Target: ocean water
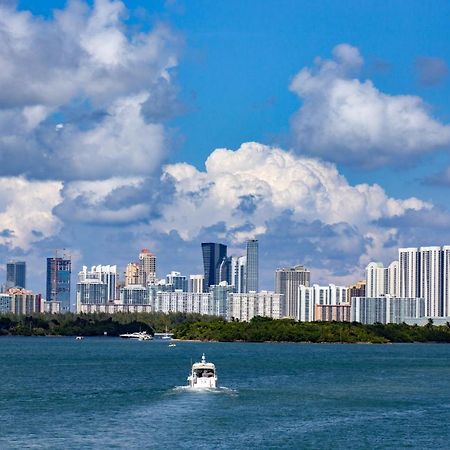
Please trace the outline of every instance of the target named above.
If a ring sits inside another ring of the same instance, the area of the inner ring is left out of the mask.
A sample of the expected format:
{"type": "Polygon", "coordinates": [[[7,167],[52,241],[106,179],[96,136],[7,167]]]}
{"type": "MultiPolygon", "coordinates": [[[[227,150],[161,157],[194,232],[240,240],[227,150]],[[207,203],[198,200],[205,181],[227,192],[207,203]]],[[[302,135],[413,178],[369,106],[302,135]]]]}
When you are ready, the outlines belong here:
{"type": "Polygon", "coordinates": [[[265,449],[347,449],[450,448],[450,345],[419,344],[373,345],[205,343],[179,342],[174,349],[162,342],[126,341],[114,338],[86,338],[83,342],[70,338],[1,337],[0,344],[0,449],[44,448],[49,449],[238,449],[242,448],[265,449]],[[221,389],[213,392],[191,392],[184,388],[192,360],[199,360],[203,352],[217,367],[221,389]]]}

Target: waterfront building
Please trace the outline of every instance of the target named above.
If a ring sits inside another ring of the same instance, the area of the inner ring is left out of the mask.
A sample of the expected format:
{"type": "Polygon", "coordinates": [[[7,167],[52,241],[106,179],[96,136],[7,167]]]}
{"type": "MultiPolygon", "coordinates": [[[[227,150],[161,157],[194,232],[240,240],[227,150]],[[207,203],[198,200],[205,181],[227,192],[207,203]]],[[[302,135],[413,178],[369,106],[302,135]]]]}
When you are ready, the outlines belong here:
{"type": "Polygon", "coordinates": [[[274,319],[279,319],[283,318],[285,314],[284,295],[266,291],[262,291],[260,292],[238,293],[230,293],[228,296],[228,320],[249,321],[254,317],[258,316],[271,318],[274,319]]]}
{"type": "Polygon", "coordinates": [[[296,266],[291,268],[285,268],[277,269],[275,273],[275,293],[282,294],[284,295],[284,300],[286,305],[286,309],[285,313],[287,317],[297,319],[299,314],[298,305],[299,286],[310,286],[310,271],[300,264],[296,266]]]}
{"type": "Polygon", "coordinates": [[[0,313],[10,313],[18,315],[27,315],[41,312],[41,306],[42,300],[40,294],[35,294],[31,291],[19,288],[11,288],[5,293],[0,294],[0,313]]]}
{"type": "Polygon", "coordinates": [[[55,257],[47,258],[47,268],[46,291],[46,299],[50,301],[59,301],[61,304],[61,312],[70,312],[71,278],[71,260],[69,256],[55,257]]]}
{"type": "Polygon", "coordinates": [[[150,305],[153,311],[167,313],[173,312],[188,313],[195,313],[209,315],[215,315],[216,309],[214,302],[214,299],[211,293],[200,293],[184,292],[180,290],[177,290],[173,292],[153,292],[150,296],[150,305]]]}
{"type": "Polygon", "coordinates": [[[416,297],[408,298],[397,298],[388,295],[376,298],[364,297],[356,297],[352,298],[351,307],[351,321],[359,322],[365,324],[381,323],[382,324],[395,323],[397,324],[402,323],[408,318],[419,318],[425,316],[425,299],[416,297]]]}
{"type": "Polygon", "coordinates": [[[347,303],[350,303],[352,297],[365,297],[366,295],[366,281],[362,280],[348,287],[347,292],[347,303]]]}
{"type": "Polygon", "coordinates": [[[107,304],[107,285],[98,278],[94,277],[91,278],[85,278],[78,282],[76,286],[76,308],[77,312],[81,312],[81,304],[107,304]]]}
{"type": "Polygon", "coordinates": [[[206,291],[210,286],[219,284],[221,280],[221,276],[220,269],[223,262],[224,258],[227,258],[227,246],[223,244],[217,243],[201,243],[203,260],[204,270],[204,276],[205,280],[204,287],[206,291]]]}
{"type": "Polygon", "coordinates": [[[326,286],[322,286],[315,284],[312,286],[299,285],[298,290],[298,316],[294,319],[301,321],[310,322],[316,320],[315,314],[316,310],[315,305],[339,305],[347,302],[347,287],[330,284],[326,286]]]}
{"type": "Polygon", "coordinates": [[[259,257],[258,240],[253,239],[247,241],[246,264],[246,285],[245,292],[258,292],[259,288],[259,257]]]}
{"type": "Polygon", "coordinates": [[[450,288],[450,246],[427,246],[429,247],[407,248],[399,248],[399,289],[401,297],[420,297],[425,299],[426,316],[437,317],[444,317],[450,314],[450,288]]]}
{"type": "Polygon", "coordinates": [[[228,318],[228,311],[229,303],[228,305],[229,298],[229,294],[235,292],[235,289],[233,285],[229,285],[226,281],[219,283],[219,285],[210,286],[210,293],[212,297],[214,305],[214,315],[220,316],[224,318],[228,318]]]}
{"type": "Polygon", "coordinates": [[[131,285],[135,285],[139,284],[139,264],[137,263],[128,263],[126,267],[125,274],[125,286],[131,285]]]}
{"type": "MultiPolygon", "coordinates": [[[[387,284],[387,294],[394,297],[400,297],[400,288],[399,265],[399,261],[394,261],[388,266],[387,273],[388,271],[387,284]]],[[[358,296],[357,294],[353,296],[358,296]]],[[[361,295],[364,296],[366,295],[361,295]]]]}
{"type": "MultiPolygon", "coordinates": [[[[61,303],[58,301],[43,301],[42,304],[42,310],[44,313],[53,314],[59,314],[61,311],[61,303]]],[[[81,311],[76,310],[79,312],[81,311]]]]}
{"type": "Polygon", "coordinates": [[[247,261],[247,256],[242,256],[238,257],[231,257],[231,283],[235,288],[235,293],[242,293],[246,292],[246,283],[247,261]]]}
{"type": "Polygon", "coordinates": [[[156,272],[156,256],[147,249],[142,249],[139,255],[139,284],[145,286],[149,283],[157,281],[156,272]]]}
{"type": "Polygon", "coordinates": [[[117,303],[110,304],[85,304],[81,305],[80,313],[88,314],[97,313],[115,314],[116,313],[148,313],[152,312],[152,307],[149,305],[137,305],[117,303]]]}
{"type": "Polygon", "coordinates": [[[6,266],[6,289],[16,287],[26,289],[26,263],[23,261],[9,261],[6,266]]]}
{"type": "Polygon", "coordinates": [[[337,305],[315,305],[315,321],[324,321],[351,322],[351,308],[350,303],[345,303],[337,305]]]}
{"type": "Polygon", "coordinates": [[[82,266],[82,271],[79,272],[78,277],[78,282],[84,282],[89,280],[96,279],[100,281],[106,285],[105,302],[111,302],[117,299],[117,266],[109,265],[99,265],[95,266],[92,266],[90,272],[86,266],[82,266]]]}
{"type": "Polygon", "coordinates": [[[195,275],[190,275],[189,282],[189,292],[196,293],[203,293],[204,291],[204,275],[197,274],[195,275]]]}
{"type": "Polygon", "coordinates": [[[129,285],[120,289],[120,304],[127,305],[145,305],[149,303],[148,294],[148,289],[141,285],[129,285]]]}
{"type": "Polygon", "coordinates": [[[172,285],[173,289],[171,290],[181,290],[185,292],[189,291],[188,290],[188,281],[186,276],[180,274],[182,273],[179,272],[173,271],[169,274],[167,274],[166,279],[167,284],[172,285]]]}
{"type": "Polygon", "coordinates": [[[369,297],[376,297],[384,295],[387,293],[387,283],[388,273],[386,269],[381,262],[372,262],[368,264],[365,270],[366,274],[366,295],[369,297]]]}

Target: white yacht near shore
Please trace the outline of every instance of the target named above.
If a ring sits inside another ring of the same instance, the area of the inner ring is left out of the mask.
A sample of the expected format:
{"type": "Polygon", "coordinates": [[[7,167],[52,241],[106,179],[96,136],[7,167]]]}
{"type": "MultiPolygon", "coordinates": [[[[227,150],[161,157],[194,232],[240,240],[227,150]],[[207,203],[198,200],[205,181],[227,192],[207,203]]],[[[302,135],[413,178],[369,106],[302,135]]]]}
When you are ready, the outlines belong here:
{"type": "Polygon", "coordinates": [[[206,362],[206,358],[203,352],[201,362],[193,363],[190,376],[188,378],[188,387],[196,389],[213,389],[217,387],[217,376],[215,367],[214,363],[206,362]]]}
{"type": "Polygon", "coordinates": [[[144,331],[142,332],[137,332],[121,334],[120,337],[124,339],[129,339],[142,341],[147,340],[151,340],[152,338],[152,336],[146,333],[148,332],[144,331]]]}

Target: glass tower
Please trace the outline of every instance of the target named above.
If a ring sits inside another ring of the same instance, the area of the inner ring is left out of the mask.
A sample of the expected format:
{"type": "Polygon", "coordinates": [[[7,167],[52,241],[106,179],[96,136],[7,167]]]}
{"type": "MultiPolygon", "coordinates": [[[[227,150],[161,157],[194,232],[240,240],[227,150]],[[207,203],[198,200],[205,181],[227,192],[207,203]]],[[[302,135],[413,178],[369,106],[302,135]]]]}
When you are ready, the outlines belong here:
{"type": "Polygon", "coordinates": [[[6,288],[18,287],[22,288],[26,288],[26,263],[23,261],[18,261],[16,262],[8,262],[7,265],[6,288]]]}
{"type": "Polygon", "coordinates": [[[227,258],[227,246],[222,244],[216,243],[201,243],[202,248],[204,271],[205,277],[204,288],[207,292],[209,290],[209,286],[218,285],[221,280],[221,267],[223,260],[227,258]]]}
{"type": "Polygon", "coordinates": [[[258,293],[259,287],[259,270],[258,247],[258,240],[255,239],[247,241],[247,259],[246,280],[246,292],[254,291],[258,293]]]}
{"type": "Polygon", "coordinates": [[[47,291],[46,293],[48,301],[57,301],[61,302],[61,312],[70,312],[70,292],[71,270],[71,260],[66,258],[56,257],[52,258],[47,258],[47,291]]]}

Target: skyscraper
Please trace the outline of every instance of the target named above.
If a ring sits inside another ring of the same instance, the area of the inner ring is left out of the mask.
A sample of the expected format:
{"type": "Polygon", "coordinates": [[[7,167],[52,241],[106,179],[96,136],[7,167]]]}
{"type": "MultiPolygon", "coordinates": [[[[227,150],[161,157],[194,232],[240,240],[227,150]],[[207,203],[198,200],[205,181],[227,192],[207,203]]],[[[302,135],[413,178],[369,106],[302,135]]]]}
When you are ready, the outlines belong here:
{"type": "Polygon", "coordinates": [[[87,280],[97,279],[106,285],[105,298],[105,302],[113,301],[118,298],[117,291],[117,266],[109,265],[99,265],[95,266],[92,266],[90,272],[85,265],[80,273],[79,271],[79,282],[83,282],[87,280]]]}
{"type": "Polygon", "coordinates": [[[26,288],[26,263],[23,261],[12,261],[7,263],[6,285],[6,289],[14,287],[26,288]]]}
{"type": "Polygon", "coordinates": [[[63,256],[65,257],[55,257],[47,258],[47,296],[46,301],[57,301],[61,302],[61,312],[70,312],[70,298],[71,262],[70,257],[63,256]]]}
{"type": "Polygon", "coordinates": [[[147,249],[143,249],[139,255],[139,284],[145,286],[151,282],[156,282],[156,256],[147,249]]]}
{"type": "Polygon", "coordinates": [[[299,265],[292,268],[285,268],[277,269],[275,273],[275,292],[277,293],[284,294],[284,298],[286,307],[285,310],[286,316],[295,319],[298,317],[299,311],[299,285],[308,286],[310,285],[310,271],[302,265],[299,265]]]}
{"type": "Polygon", "coordinates": [[[194,275],[190,275],[189,284],[189,292],[194,293],[203,293],[204,291],[204,275],[198,274],[194,275]]]}
{"type": "Polygon", "coordinates": [[[259,288],[259,269],[258,246],[258,240],[253,239],[247,241],[247,254],[246,261],[247,259],[246,278],[246,292],[250,292],[253,291],[258,292],[259,288]]]}
{"type": "Polygon", "coordinates": [[[204,286],[205,290],[208,290],[210,286],[219,284],[221,277],[220,271],[221,265],[224,259],[227,258],[227,246],[222,244],[216,243],[201,243],[202,249],[203,260],[205,279],[205,284],[204,286]]]}
{"type": "Polygon", "coordinates": [[[125,277],[125,286],[139,284],[139,264],[137,263],[130,263],[126,266],[125,277]]]}
{"type": "Polygon", "coordinates": [[[386,294],[388,289],[388,269],[384,268],[383,264],[380,262],[370,262],[366,268],[366,296],[371,298],[378,297],[386,294]]]}
{"type": "Polygon", "coordinates": [[[246,280],[247,260],[247,256],[241,256],[239,257],[231,257],[231,274],[232,276],[231,283],[234,287],[236,293],[246,293],[246,280]]]}

